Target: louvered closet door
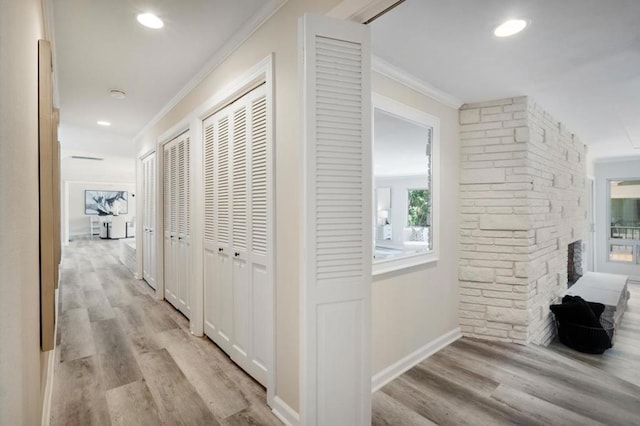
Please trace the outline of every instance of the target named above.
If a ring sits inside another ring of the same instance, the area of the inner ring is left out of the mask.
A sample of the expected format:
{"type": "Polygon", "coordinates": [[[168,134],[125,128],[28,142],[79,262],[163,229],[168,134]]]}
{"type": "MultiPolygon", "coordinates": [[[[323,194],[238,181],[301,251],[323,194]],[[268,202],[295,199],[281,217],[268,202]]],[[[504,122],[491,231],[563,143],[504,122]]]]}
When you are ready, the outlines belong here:
{"type": "Polygon", "coordinates": [[[268,278],[266,257],[267,205],[267,181],[266,138],[267,126],[265,87],[261,86],[246,95],[233,111],[233,210],[232,214],[234,259],[233,277],[234,285],[234,341],[232,359],[261,383],[266,386],[268,348],[268,330],[271,294],[270,282],[268,278]]]}
{"type": "Polygon", "coordinates": [[[271,350],[270,328],[272,321],[272,285],[267,253],[270,217],[268,196],[270,189],[268,154],[268,131],[266,88],[262,85],[204,121],[205,240],[205,332],[229,354],[234,361],[265,386],[271,350]]]}
{"type": "Polygon", "coordinates": [[[165,157],[164,166],[164,217],[165,221],[164,276],[165,298],[186,316],[190,316],[189,291],[189,284],[190,280],[189,263],[190,229],[188,204],[190,200],[189,189],[189,139],[186,133],[165,144],[164,150],[165,157]]]}
{"type": "Polygon", "coordinates": [[[370,212],[372,204],[370,66],[369,32],[365,25],[323,17],[305,15],[303,25],[304,94],[303,105],[304,138],[302,142],[304,179],[303,268],[302,356],[301,361],[303,399],[300,423],[307,425],[371,425],[371,352],[370,348],[371,300],[372,221],[370,212]]]}
{"type": "Polygon", "coordinates": [[[151,287],[156,288],[155,277],[155,243],[153,238],[155,230],[155,173],[156,155],[153,153],[143,159],[143,218],[143,278],[151,287]]]}
{"type": "Polygon", "coordinates": [[[233,295],[230,222],[230,182],[230,155],[231,121],[228,109],[224,109],[204,121],[205,137],[205,161],[204,165],[205,185],[205,304],[205,333],[224,350],[229,353],[231,349],[233,333],[233,295]]]}
{"type": "Polygon", "coordinates": [[[189,238],[189,149],[189,140],[188,136],[183,136],[178,140],[176,145],[177,153],[176,178],[176,211],[177,215],[176,226],[177,241],[175,242],[176,250],[176,307],[188,317],[190,313],[189,294],[189,247],[190,243],[189,238]]]}
{"type": "Polygon", "coordinates": [[[271,196],[271,169],[269,149],[269,133],[270,129],[265,85],[254,91],[248,103],[250,114],[249,134],[248,171],[250,209],[248,213],[250,238],[248,242],[250,250],[249,264],[251,307],[250,323],[251,329],[251,345],[249,353],[253,377],[266,386],[268,368],[270,364],[272,341],[271,331],[273,312],[272,274],[269,256],[273,254],[269,252],[271,238],[270,223],[272,219],[271,196]]]}
{"type": "Polygon", "coordinates": [[[171,288],[174,286],[175,278],[172,226],[172,158],[171,151],[172,143],[166,143],[163,148],[163,223],[164,240],[163,249],[163,276],[165,292],[165,299],[171,303],[173,303],[171,288]]]}

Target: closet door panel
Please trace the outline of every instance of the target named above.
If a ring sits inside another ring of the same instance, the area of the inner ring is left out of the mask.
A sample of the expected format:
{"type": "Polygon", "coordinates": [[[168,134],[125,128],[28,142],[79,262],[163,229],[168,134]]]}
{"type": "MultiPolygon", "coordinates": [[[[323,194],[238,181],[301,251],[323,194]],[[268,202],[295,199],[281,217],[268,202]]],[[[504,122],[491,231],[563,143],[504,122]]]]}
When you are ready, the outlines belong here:
{"type": "Polygon", "coordinates": [[[255,370],[254,375],[259,382],[266,386],[266,375],[269,356],[268,325],[270,321],[269,316],[271,312],[269,304],[271,298],[270,281],[265,266],[253,264],[250,277],[251,287],[251,315],[250,315],[252,334],[251,335],[251,361],[255,370]]]}
{"type": "Polygon", "coordinates": [[[163,263],[164,261],[163,273],[165,292],[165,299],[172,303],[172,294],[171,289],[175,280],[174,275],[172,224],[172,161],[171,148],[172,144],[169,143],[164,146],[163,153],[163,199],[164,219],[163,228],[164,238],[163,263]]]}
{"type": "Polygon", "coordinates": [[[154,152],[150,161],[148,173],[149,206],[146,210],[149,212],[148,219],[147,244],[147,249],[146,251],[149,255],[148,261],[149,265],[149,284],[155,289],[156,287],[157,249],[155,241],[156,224],[157,188],[156,178],[157,164],[157,156],[154,152]]]}
{"type": "Polygon", "coordinates": [[[230,354],[234,328],[233,326],[234,300],[234,294],[232,274],[232,262],[227,253],[223,252],[216,253],[216,284],[213,289],[213,295],[214,322],[217,326],[217,331],[215,335],[210,337],[217,343],[228,353],[230,354]]]}
{"type": "Polygon", "coordinates": [[[233,261],[233,308],[233,347],[234,351],[231,355],[234,360],[242,365],[248,362],[247,356],[251,348],[251,324],[250,320],[251,312],[251,299],[248,270],[246,262],[241,259],[235,258],[233,261]]]}
{"type": "Polygon", "coordinates": [[[203,139],[204,143],[203,150],[203,170],[204,192],[204,254],[203,258],[204,264],[204,330],[207,335],[215,340],[213,336],[217,334],[216,328],[218,323],[214,317],[216,312],[214,303],[216,302],[215,294],[216,278],[217,248],[215,238],[215,181],[215,170],[214,155],[216,138],[215,131],[215,117],[210,117],[204,121],[203,126],[204,132],[203,139]]]}
{"type": "Polygon", "coordinates": [[[248,204],[247,153],[247,113],[246,102],[242,99],[237,101],[237,105],[233,112],[232,167],[232,217],[231,224],[234,254],[244,255],[247,250],[247,240],[248,204]]]}
{"type": "Polygon", "coordinates": [[[175,197],[176,221],[176,231],[177,241],[175,242],[176,248],[176,281],[175,292],[177,307],[184,314],[188,317],[188,285],[189,281],[188,276],[188,248],[186,245],[187,231],[186,227],[187,211],[186,207],[187,179],[185,171],[187,159],[186,154],[186,137],[182,137],[177,141],[176,148],[176,174],[174,179],[177,192],[175,197]]]}
{"type": "Polygon", "coordinates": [[[156,154],[152,153],[143,160],[143,231],[142,235],[143,243],[143,278],[151,287],[155,289],[155,245],[153,239],[155,215],[155,174],[156,154]]]}

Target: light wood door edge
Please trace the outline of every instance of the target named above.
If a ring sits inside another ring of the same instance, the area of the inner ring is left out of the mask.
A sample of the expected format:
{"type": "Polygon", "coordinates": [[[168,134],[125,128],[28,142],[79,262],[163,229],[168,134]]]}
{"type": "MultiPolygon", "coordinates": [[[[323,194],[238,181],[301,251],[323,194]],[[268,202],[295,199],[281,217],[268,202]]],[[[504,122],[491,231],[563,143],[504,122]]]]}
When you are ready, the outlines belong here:
{"type": "Polygon", "coordinates": [[[38,40],[38,98],[39,120],[39,190],[40,212],[40,301],[41,351],[48,351],[54,349],[55,313],[55,255],[54,240],[55,236],[54,227],[54,194],[53,179],[54,167],[53,163],[54,155],[53,138],[52,60],[50,43],[45,40],[38,40]]]}

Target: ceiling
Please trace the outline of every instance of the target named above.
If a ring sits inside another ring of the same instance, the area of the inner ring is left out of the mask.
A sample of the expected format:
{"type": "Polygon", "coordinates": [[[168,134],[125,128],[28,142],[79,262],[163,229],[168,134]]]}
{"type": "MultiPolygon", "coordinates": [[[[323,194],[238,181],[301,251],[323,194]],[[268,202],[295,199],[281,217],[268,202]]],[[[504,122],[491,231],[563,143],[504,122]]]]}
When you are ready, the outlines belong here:
{"type": "MultiPolygon", "coordinates": [[[[528,94],[588,144],[591,158],[640,156],[640,34],[636,23],[640,20],[640,2],[636,0],[448,0],[408,0],[372,23],[373,52],[376,56],[463,102],[475,102],[528,94]],[[529,28],[512,38],[496,39],[491,32],[496,25],[511,16],[530,20],[529,28]]],[[[234,35],[258,25],[282,0],[190,0],[186,2],[171,0],[50,0],[53,5],[55,36],[55,65],[61,115],[60,137],[65,149],[135,156],[136,149],[132,141],[136,134],[196,76],[234,35]],[[165,28],[153,30],[140,26],[135,18],[139,12],[153,11],[165,21],[165,28]],[[128,92],[125,100],[112,99],[107,92],[115,88],[128,92]],[[104,129],[95,123],[99,120],[111,121],[112,126],[104,129]]]]}
{"type": "Polygon", "coordinates": [[[590,158],[640,156],[640,1],[636,0],[448,0],[408,0],[372,23],[373,54],[434,87],[466,103],[485,101],[527,94],[575,133],[589,148],[590,158]],[[492,35],[493,28],[508,18],[521,18],[531,22],[522,33],[509,38],[499,39],[492,35]]]}
{"type": "Polygon", "coordinates": [[[280,1],[272,0],[190,0],[186,1],[164,0],[52,0],[55,32],[55,66],[61,115],[60,137],[63,148],[133,156],[137,153],[132,138],[195,77],[233,36],[250,27],[259,25],[280,1]],[[154,30],[141,26],[136,20],[136,15],[143,12],[153,12],[164,20],[164,29],[154,30]],[[127,99],[119,100],[109,96],[109,89],[125,90],[127,99]],[[110,121],[112,125],[106,129],[97,125],[98,120],[110,121]]]}

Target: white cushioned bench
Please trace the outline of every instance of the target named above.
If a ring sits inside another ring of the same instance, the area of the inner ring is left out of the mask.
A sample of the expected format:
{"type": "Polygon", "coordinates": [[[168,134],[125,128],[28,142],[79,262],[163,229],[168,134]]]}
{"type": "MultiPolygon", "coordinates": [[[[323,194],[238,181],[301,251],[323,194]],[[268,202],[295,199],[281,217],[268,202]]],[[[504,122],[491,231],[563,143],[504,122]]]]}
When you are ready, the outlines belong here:
{"type": "Polygon", "coordinates": [[[628,277],[624,275],[592,272],[586,272],[576,283],[565,292],[565,295],[578,296],[582,297],[585,301],[601,303],[605,305],[605,310],[602,316],[613,322],[615,328],[617,328],[625,311],[629,297],[628,284],[628,277]]]}

